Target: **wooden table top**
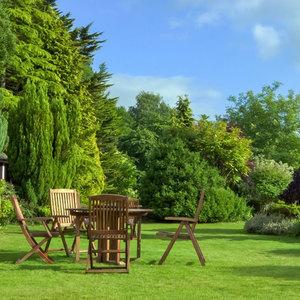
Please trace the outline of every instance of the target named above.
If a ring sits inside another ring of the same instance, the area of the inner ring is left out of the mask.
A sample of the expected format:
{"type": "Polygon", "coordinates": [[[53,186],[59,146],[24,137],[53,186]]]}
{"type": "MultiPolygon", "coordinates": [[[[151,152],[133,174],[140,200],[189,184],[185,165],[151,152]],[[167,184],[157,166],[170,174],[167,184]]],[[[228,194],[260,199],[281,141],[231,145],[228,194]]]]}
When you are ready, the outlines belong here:
{"type": "MultiPolygon", "coordinates": [[[[145,215],[154,211],[152,210],[154,209],[144,208],[138,207],[140,208],[130,208],[128,209],[128,213],[131,215],[145,215]]],[[[89,213],[89,208],[85,207],[80,207],[82,208],[68,208],[65,210],[69,210],[72,215],[88,215],[89,213]]]]}

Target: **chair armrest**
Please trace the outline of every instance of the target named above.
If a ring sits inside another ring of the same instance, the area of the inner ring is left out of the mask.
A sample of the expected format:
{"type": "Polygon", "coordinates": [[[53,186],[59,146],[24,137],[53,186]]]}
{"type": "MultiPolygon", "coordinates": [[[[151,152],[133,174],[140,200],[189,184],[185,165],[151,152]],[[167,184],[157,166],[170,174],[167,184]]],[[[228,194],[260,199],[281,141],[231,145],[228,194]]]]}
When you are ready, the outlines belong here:
{"type": "Polygon", "coordinates": [[[165,217],[165,220],[172,221],[184,222],[197,223],[197,220],[193,219],[195,218],[181,217],[165,217]]]}
{"type": "Polygon", "coordinates": [[[52,218],[65,218],[70,217],[70,215],[51,215],[52,218]]]}
{"type": "Polygon", "coordinates": [[[53,221],[53,217],[33,217],[29,218],[26,218],[23,220],[28,221],[33,221],[42,222],[53,221]]]}

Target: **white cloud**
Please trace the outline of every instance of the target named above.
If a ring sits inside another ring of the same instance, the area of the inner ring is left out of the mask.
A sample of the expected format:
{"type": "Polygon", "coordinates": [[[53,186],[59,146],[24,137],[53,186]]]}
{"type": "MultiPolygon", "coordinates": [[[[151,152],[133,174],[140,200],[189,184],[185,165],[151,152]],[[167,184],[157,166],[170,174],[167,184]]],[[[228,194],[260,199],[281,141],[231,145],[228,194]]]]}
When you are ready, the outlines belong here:
{"type": "Polygon", "coordinates": [[[281,45],[281,41],[279,32],[274,29],[273,27],[269,26],[265,26],[258,24],[256,24],[253,29],[253,35],[261,58],[265,59],[274,57],[279,51],[279,49],[281,45]]]}
{"type": "MultiPolygon", "coordinates": [[[[184,10],[187,16],[194,16],[188,19],[195,25],[198,25],[199,19],[205,21],[205,16],[218,16],[218,23],[228,24],[237,29],[242,28],[251,32],[258,47],[258,53],[261,58],[274,57],[279,51],[285,47],[294,57],[296,61],[300,64],[300,0],[207,0],[176,0],[176,4],[184,10]],[[264,24],[264,27],[269,27],[275,30],[268,33],[262,28],[255,28],[256,24],[264,24]],[[269,39],[265,42],[260,37],[262,34],[269,39]],[[284,44],[282,41],[284,38],[284,44]]],[[[202,22],[202,26],[216,24],[216,20],[213,22],[202,22]]]]}
{"type": "Polygon", "coordinates": [[[215,12],[207,12],[200,14],[196,19],[196,21],[195,21],[198,26],[201,27],[205,25],[209,25],[216,24],[216,23],[219,18],[219,14],[215,12]]]}
{"type": "Polygon", "coordinates": [[[178,20],[171,20],[170,19],[169,24],[170,29],[175,29],[179,28],[183,26],[183,22],[178,20]]]}
{"type": "Polygon", "coordinates": [[[135,104],[135,98],[140,91],[147,91],[160,94],[163,98],[165,102],[174,107],[179,95],[187,94],[191,101],[191,105],[195,115],[198,116],[202,114],[206,114],[212,117],[217,114],[222,114],[225,110],[225,106],[222,95],[219,91],[211,87],[207,87],[202,85],[193,78],[180,76],[166,77],[144,76],[134,76],[123,74],[114,74],[111,81],[113,85],[110,89],[111,95],[119,98],[118,105],[128,107],[135,104]]]}

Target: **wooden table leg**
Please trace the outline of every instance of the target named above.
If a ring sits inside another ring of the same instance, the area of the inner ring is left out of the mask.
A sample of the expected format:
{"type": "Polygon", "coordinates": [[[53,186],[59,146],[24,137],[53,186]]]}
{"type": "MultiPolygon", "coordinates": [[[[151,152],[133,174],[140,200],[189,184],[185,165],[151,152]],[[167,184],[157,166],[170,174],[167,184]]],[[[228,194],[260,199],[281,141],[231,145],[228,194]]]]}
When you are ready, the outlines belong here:
{"type": "Polygon", "coordinates": [[[75,257],[75,262],[79,262],[80,260],[80,229],[82,222],[82,218],[78,216],[77,216],[75,220],[75,243],[74,247],[75,257]]]}
{"type": "Polygon", "coordinates": [[[140,258],[141,254],[141,217],[139,217],[137,221],[137,258],[140,258]]]}

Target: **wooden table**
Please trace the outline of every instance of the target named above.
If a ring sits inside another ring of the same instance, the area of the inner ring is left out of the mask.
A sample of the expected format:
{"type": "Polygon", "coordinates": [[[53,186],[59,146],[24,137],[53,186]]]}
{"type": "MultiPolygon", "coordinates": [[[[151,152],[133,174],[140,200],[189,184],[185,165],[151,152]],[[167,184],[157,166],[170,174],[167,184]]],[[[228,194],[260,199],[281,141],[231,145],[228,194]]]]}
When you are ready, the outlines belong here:
{"type": "MultiPolygon", "coordinates": [[[[89,218],[89,209],[84,207],[85,208],[69,208],[68,211],[69,209],[71,215],[75,216],[74,220],[75,232],[75,241],[74,245],[75,261],[79,263],[80,257],[80,230],[85,219],[89,218]]],[[[135,217],[137,221],[137,227],[138,225],[137,232],[137,243],[138,241],[137,250],[137,257],[140,257],[141,249],[141,223],[142,217],[146,216],[149,213],[154,211],[151,209],[144,208],[138,207],[140,208],[130,208],[128,209],[128,213],[130,217],[135,217]]],[[[120,258],[116,256],[114,261],[118,262],[120,258]]]]}

